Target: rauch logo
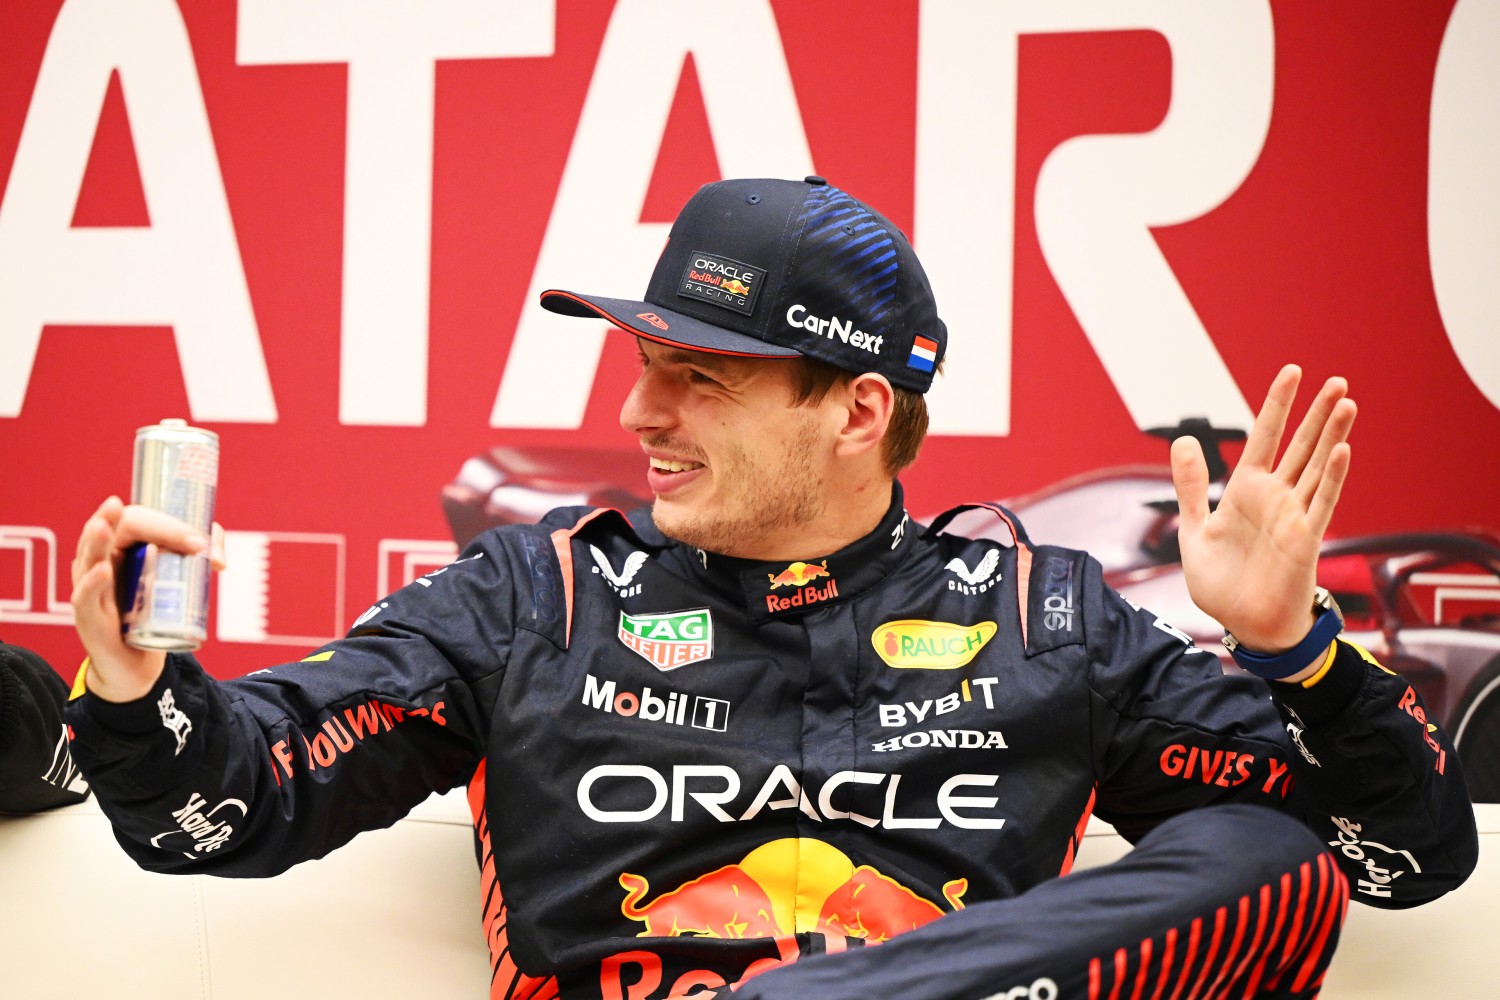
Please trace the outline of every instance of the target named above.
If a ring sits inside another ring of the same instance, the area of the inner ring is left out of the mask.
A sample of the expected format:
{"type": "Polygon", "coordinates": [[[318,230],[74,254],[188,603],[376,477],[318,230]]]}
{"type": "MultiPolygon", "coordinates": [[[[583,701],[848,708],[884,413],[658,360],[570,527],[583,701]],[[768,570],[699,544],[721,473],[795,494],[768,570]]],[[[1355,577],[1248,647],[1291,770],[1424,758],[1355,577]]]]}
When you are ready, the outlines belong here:
{"type": "Polygon", "coordinates": [[[709,608],[691,610],[656,614],[631,615],[621,611],[617,636],[621,642],[663,671],[712,658],[712,624],[709,608]]]}
{"type": "Polygon", "coordinates": [[[934,669],[954,669],[968,664],[997,631],[996,622],[988,621],[966,626],[952,623],[922,620],[899,620],[885,623],[876,628],[871,637],[873,646],[880,658],[889,666],[897,668],[934,669]]]}

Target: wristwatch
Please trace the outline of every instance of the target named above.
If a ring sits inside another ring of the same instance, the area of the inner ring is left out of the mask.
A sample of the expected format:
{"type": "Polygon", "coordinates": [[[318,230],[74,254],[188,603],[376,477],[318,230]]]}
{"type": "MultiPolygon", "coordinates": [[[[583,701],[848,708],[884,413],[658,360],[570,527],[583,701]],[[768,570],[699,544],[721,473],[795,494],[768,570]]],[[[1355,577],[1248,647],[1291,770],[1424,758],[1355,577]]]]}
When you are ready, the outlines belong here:
{"type": "Polygon", "coordinates": [[[1263,654],[1247,649],[1227,630],[1222,641],[1236,663],[1246,671],[1267,680],[1274,680],[1289,676],[1309,666],[1343,630],[1344,622],[1341,610],[1329,591],[1322,587],[1317,587],[1314,594],[1313,611],[1317,617],[1307,636],[1291,649],[1276,655],[1263,654]]]}

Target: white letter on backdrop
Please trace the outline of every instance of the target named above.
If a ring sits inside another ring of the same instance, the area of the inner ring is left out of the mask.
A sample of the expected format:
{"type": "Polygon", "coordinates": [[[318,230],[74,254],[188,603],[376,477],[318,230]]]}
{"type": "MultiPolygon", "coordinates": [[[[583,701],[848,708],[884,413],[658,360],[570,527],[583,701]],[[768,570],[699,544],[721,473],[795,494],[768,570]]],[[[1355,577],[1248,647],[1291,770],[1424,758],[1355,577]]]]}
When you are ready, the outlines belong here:
{"type": "Polygon", "coordinates": [[[581,424],[603,348],[606,327],[545,312],[536,302],[542,289],[568,286],[629,299],[643,295],[653,266],[665,242],[668,225],[639,221],[685,58],[693,54],[719,164],[728,176],[801,177],[814,171],[776,22],[767,0],[749,0],[731,5],[681,0],[620,0],[612,13],[492,413],[491,426],[575,428],[581,424]],[[745,128],[745,95],[755,97],[755,128],[745,128]]]}
{"type": "Polygon", "coordinates": [[[360,425],[423,425],[426,419],[435,60],[444,59],[532,57],[553,54],[555,7],[551,0],[379,0],[240,0],[237,59],[241,64],[348,63],[348,94],[340,380],[340,421],[360,425]]]}
{"type": "Polygon", "coordinates": [[[1495,328],[1500,309],[1500,192],[1500,103],[1500,66],[1494,55],[1500,48],[1500,6],[1471,0],[1458,0],[1452,11],[1436,64],[1430,119],[1428,201],[1430,263],[1439,312],[1451,344],[1466,374],[1491,403],[1500,408],[1500,337],[1495,328]]]}
{"type": "Polygon", "coordinates": [[[0,417],[14,417],[21,409],[44,324],[173,326],[192,418],[202,421],[273,422],[276,410],[190,44],[178,7],[170,0],[66,0],[48,42],[0,211],[0,417]],[[144,227],[70,227],[110,77],[118,69],[150,224],[144,227]]]}
{"type": "Polygon", "coordinates": [[[1035,213],[1040,244],[1055,278],[1138,427],[1175,423],[1182,416],[1206,416],[1219,425],[1248,427],[1250,410],[1150,233],[1150,227],[1177,224],[1206,214],[1236,191],[1257,159],[1269,127],[1274,60],[1272,23],[1265,0],[1227,0],[1208,9],[1189,0],[1068,0],[1030,7],[924,3],[919,54],[916,237],[946,322],[957,334],[964,364],[954,364],[933,389],[934,432],[1001,436],[1009,431],[1018,37],[1035,33],[1134,30],[1158,30],[1171,46],[1173,72],[1170,108],[1160,126],[1145,135],[1078,136],[1062,144],[1047,158],[1038,177],[1035,213]],[[987,280],[961,283],[954,277],[979,273],[987,280]]]}

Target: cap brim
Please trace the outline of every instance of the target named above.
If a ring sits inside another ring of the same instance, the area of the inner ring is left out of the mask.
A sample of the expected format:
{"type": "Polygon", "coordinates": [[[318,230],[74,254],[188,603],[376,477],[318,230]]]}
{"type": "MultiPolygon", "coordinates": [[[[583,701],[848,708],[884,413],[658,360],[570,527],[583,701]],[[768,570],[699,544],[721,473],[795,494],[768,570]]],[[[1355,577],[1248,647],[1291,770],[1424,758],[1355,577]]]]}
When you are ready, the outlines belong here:
{"type": "Polygon", "coordinates": [[[711,353],[743,357],[790,358],[801,356],[800,352],[719,327],[649,302],[625,300],[581,294],[551,288],[541,293],[540,303],[545,309],[559,314],[587,318],[596,316],[627,332],[658,342],[711,353]]]}

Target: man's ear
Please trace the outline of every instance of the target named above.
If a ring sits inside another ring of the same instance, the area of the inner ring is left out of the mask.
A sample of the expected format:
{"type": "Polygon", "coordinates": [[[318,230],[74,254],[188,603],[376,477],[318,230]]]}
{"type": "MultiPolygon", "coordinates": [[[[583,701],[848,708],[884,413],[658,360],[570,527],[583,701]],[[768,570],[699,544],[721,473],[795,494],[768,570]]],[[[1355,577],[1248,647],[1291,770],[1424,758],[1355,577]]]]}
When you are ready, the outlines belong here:
{"type": "Polygon", "coordinates": [[[840,429],[836,448],[840,453],[852,455],[879,448],[888,427],[894,409],[894,392],[889,382],[884,376],[872,372],[855,376],[839,395],[842,402],[843,423],[840,429]]]}

